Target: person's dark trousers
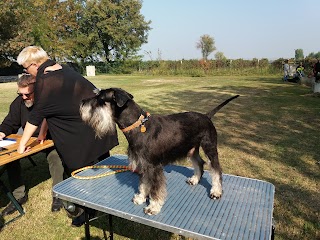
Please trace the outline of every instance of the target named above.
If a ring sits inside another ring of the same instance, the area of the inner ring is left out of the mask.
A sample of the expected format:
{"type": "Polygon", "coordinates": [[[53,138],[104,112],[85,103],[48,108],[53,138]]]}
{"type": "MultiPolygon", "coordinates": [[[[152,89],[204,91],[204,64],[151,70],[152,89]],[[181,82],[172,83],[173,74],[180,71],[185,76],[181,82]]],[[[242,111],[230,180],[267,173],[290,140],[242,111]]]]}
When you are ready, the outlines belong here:
{"type": "MultiPolygon", "coordinates": [[[[63,181],[64,177],[64,168],[60,157],[58,153],[55,148],[51,148],[46,151],[46,156],[48,163],[50,173],[52,180],[52,187],[59,183],[63,181]]],[[[53,194],[52,198],[53,196],[51,207],[51,212],[55,212],[59,211],[62,207],[62,201],[59,199],[52,193],[53,194]]]]}
{"type": "Polygon", "coordinates": [[[10,189],[12,191],[13,195],[17,200],[22,198],[26,195],[26,191],[24,182],[22,178],[22,177],[20,161],[18,160],[5,164],[7,172],[10,189]]]}

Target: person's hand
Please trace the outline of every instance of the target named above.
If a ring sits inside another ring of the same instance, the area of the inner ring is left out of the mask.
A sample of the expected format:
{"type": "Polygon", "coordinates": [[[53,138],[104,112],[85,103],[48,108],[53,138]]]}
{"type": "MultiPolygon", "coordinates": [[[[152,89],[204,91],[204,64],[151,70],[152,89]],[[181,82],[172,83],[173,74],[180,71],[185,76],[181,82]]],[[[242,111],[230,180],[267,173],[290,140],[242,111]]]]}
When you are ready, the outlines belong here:
{"type": "Polygon", "coordinates": [[[46,136],[40,136],[40,134],[37,138],[37,139],[40,144],[44,144],[43,143],[46,138],[46,136]]]}
{"type": "Polygon", "coordinates": [[[0,140],[3,140],[4,139],[6,135],[2,132],[0,132],[0,140]]]}
{"type": "Polygon", "coordinates": [[[29,147],[24,146],[26,145],[19,144],[18,149],[17,147],[17,152],[21,154],[25,153],[26,152],[30,151],[31,148],[29,147]]]}

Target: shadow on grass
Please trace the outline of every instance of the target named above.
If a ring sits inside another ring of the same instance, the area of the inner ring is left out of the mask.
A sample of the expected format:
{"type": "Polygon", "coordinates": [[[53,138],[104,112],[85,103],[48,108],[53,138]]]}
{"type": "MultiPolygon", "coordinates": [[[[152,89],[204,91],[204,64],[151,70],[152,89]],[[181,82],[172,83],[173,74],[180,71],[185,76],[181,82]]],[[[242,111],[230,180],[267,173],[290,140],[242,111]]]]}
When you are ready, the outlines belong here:
{"type": "MultiPolygon", "coordinates": [[[[113,224],[112,225],[114,234],[119,236],[124,237],[131,239],[158,240],[170,240],[174,236],[181,240],[185,239],[189,239],[182,236],[178,236],[166,231],[158,229],[152,227],[137,223],[124,219],[112,215],[112,220],[113,224]]],[[[109,222],[109,218],[108,214],[103,213],[99,218],[95,220],[90,223],[90,227],[95,227],[102,230],[105,237],[92,236],[92,234],[90,239],[100,240],[105,239],[109,236],[110,230],[109,222]]],[[[84,240],[87,238],[83,237],[82,239],[84,240]]]]}

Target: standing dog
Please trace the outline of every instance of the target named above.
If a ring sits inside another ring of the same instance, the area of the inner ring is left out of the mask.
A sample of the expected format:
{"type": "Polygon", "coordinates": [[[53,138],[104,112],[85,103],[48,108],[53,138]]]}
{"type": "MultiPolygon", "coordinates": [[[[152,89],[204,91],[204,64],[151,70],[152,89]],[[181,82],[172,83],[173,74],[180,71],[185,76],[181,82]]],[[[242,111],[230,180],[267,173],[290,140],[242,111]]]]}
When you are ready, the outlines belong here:
{"type": "Polygon", "coordinates": [[[222,173],[218,158],[217,145],[217,132],[211,120],[214,114],[230,101],[239,96],[239,94],[225,101],[205,115],[197,112],[189,112],[173,114],[164,116],[160,115],[152,115],[148,114],[133,100],[133,96],[124,90],[117,88],[111,88],[95,92],[97,96],[89,99],[83,100],[80,107],[81,116],[84,121],[95,129],[97,137],[101,137],[114,128],[115,121],[124,134],[128,142],[128,157],[134,171],[138,169],[140,176],[139,193],[134,195],[133,202],[136,204],[143,204],[149,196],[149,204],[144,210],[145,214],[154,215],[159,213],[165,201],[166,195],[166,181],[162,167],[180,158],[186,157],[191,160],[194,168],[194,175],[186,181],[191,185],[197,185],[203,174],[203,168],[204,162],[199,154],[200,146],[210,161],[210,170],[212,178],[212,187],[210,191],[210,197],[214,199],[222,197],[222,173]]]}

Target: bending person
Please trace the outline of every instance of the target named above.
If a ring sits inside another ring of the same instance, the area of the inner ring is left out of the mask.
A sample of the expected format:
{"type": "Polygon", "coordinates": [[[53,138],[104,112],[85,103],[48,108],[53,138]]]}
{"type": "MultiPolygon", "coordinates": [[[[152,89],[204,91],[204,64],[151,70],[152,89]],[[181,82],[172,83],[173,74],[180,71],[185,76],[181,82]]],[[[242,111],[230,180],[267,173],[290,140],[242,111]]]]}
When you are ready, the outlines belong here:
{"type": "MultiPolygon", "coordinates": [[[[69,177],[72,171],[87,166],[92,165],[109,156],[109,152],[118,142],[116,130],[113,133],[102,138],[97,138],[93,129],[82,121],[79,110],[80,104],[83,99],[89,98],[95,96],[94,90],[95,86],[81,75],[67,66],[61,65],[50,59],[47,54],[41,47],[33,46],[29,46],[22,50],[17,59],[18,64],[22,65],[29,74],[36,76],[35,91],[35,102],[34,107],[30,115],[18,148],[19,153],[26,151],[26,144],[34,132],[41,123],[44,118],[47,120],[48,126],[57,151],[61,158],[69,177]]],[[[84,214],[73,219],[72,226],[81,226],[84,222],[84,214]]]]}
{"type": "MultiPolygon", "coordinates": [[[[18,97],[11,103],[8,115],[5,118],[0,126],[0,140],[9,135],[17,133],[20,127],[24,130],[30,111],[32,110],[34,102],[34,89],[35,77],[28,75],[24,75],[17,81],[18,89],[17,91],[18,97]]],[[[21,205],[27,202],[28,198],[25,185],[21,175],[21,168],[20,161],[18,160],[6,164],[7,171],[10,188],[14,196],[21,205]]],[[[61,160],[54,148],[46,149],[47,158],[49,166],[49,170],[52,178],[52,186],[62,181],[64,170],[61,160]]],[[[59,211],[62,206],[61,200],[53,196],[51,208],[51,212],[59,211]]],[[[14,203],[10,203],[2,212],[3,216],[11,214],[17,210],[13,204],[14,203]]],[[[32,136],[37,137],[40,129],[38,127],[32,136]]]]}

